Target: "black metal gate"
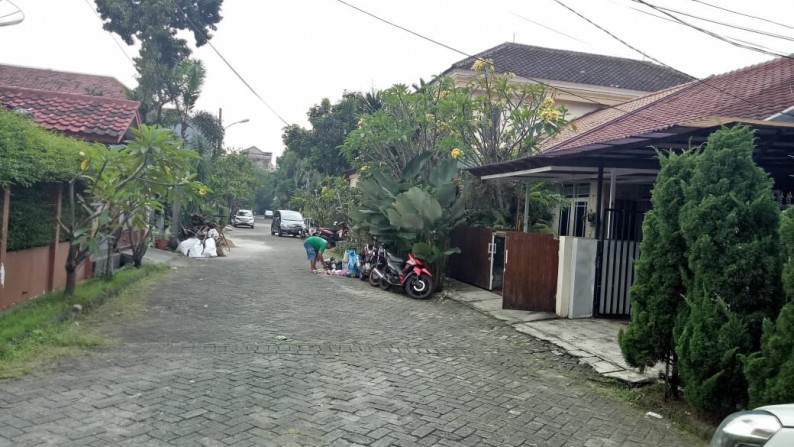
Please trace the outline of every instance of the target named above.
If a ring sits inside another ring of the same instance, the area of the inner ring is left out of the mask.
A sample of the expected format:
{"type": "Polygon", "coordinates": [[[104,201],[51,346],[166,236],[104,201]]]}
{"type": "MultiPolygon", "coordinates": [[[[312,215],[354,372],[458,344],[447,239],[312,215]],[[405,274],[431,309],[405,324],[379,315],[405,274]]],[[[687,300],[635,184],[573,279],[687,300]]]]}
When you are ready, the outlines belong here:
{"type": "Polygon", "coordinates": [[[594,316],[623,318],[630,315],[630,289],[634,279],[634,262],[639,256],[642,221],[647,208],[633,201],[616,201],[614,208],[607,209],[605,213],[605,223],[599,236],[596,263],[596,280],[594,295],[594,316]]]}

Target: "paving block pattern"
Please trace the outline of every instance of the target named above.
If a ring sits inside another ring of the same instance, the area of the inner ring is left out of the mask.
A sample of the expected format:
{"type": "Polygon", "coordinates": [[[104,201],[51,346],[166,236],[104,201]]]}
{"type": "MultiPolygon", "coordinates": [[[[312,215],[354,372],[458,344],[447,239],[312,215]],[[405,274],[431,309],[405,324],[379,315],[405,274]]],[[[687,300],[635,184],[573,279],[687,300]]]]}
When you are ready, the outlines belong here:
{"type": "Polygon", "coordinates": [[[224,258],[194,260],[145,290],[138,299],[150,300],[145,318],[132,323],[107,323],[102,329],[117,335],[119,342],[81,357],[63,359],[53,370],[0,383],[0,446],[126,446],[588,446],[691,446],[705,444],[673,428],[667,420],[646,419],[640,410],[605,395],[589,382],[597,375],[575,357],[558,351],[553,345],[518,332],[510,326],[451,300],[414,301],[403,294],[382,291],[356,279],[309,274],[300,240],[272,237],[258,230],[234,235],[240,246],[224,258]]]}

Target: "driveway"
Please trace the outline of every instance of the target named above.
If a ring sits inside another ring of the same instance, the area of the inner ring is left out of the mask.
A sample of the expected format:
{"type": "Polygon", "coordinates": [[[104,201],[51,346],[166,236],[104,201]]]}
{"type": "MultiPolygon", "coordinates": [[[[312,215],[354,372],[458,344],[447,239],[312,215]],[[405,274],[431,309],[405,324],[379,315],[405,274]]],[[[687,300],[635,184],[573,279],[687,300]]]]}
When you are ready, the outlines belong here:
{"type": "Polygon", "coordinates": [[[414,301],[402,294],[384,292],[356,279],[310,274],[300,239],[272,237],[260,216],[255,230],[238,229],[231,236],[238,245],[226,258],[192,259],[147,289],[150,304],[144,320],[106,328],[119,336],[121,343],[89,355],[63,360],[54,371],[0,383],[0,445],[261,446],[388,446],[691,446],[703,443],[609,395],[588,381],[598,376],[548,344],[516,332],[510,327],[451,300],[414,301]]]}

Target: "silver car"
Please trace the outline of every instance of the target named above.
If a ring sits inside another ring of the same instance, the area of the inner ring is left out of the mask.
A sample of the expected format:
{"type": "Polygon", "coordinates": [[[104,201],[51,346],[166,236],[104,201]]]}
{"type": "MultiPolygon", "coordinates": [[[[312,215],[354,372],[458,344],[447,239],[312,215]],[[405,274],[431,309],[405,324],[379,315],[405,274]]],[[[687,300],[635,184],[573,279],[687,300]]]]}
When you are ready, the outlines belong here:
{"type": "Polygon", "coordinates": [[[787,447],[794,446],[794,404],[786,404],[761,407],[754,410],[734,413],[725,418],[713,436],[710,447],[787,447]]]}
{"type": "Polygon", "coordinates": [[[250,226],[253,230],[254,226],[254,216],[251,210],[238,210],[232,220],[232,224],[234,227],[245,226],[250,226]]]}

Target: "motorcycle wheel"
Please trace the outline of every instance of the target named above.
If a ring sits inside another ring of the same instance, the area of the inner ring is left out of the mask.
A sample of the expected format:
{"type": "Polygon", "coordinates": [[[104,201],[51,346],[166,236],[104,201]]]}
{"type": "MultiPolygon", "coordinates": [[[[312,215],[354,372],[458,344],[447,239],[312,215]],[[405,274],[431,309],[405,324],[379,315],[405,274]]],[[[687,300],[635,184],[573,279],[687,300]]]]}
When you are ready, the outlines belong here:
{"type": "Polygon", "coordinates": [[[374,286],[379,286],[380,280],[380,276],[374,273],[374,271],[370,271],[370,273],[368,277],[368,280],[371,286],[376,287],[374,286]]]}
{"type": "Polygon", "coordinates": [[[378,284],[381,290],[387,291],[391,288],[391,284],[387,281],[385,277],[381,276],[379,279],[379,284],[378,284]]]}
{"type": "Polygon", "coordinates": [[[411,298],[421,300],[427,299],[432,294],[432,279],[426,273],[419,276],[413,276],[407,280],[405,287],[405,291],[411,298]]]}

